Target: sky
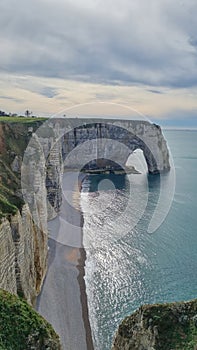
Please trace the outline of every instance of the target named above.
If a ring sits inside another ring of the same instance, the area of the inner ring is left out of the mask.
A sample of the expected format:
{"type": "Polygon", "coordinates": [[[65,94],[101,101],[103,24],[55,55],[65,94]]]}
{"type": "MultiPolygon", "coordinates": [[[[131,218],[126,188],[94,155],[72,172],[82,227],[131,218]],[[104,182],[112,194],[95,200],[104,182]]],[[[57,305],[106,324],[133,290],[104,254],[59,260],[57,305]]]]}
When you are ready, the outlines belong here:
{"type": "MultiPolygon", "coordinates": [[[[197,8],[197,0],[69,0],[0,0],[0,40],[1,44],[0,67],[0,110],[24,115],[26,109],[32,111],[34,115],[49,116],[59,113],[66,114],[66,109],[76,105],[99,102],[103,102],[116,105],[127,106],[143,114],[148,118],[165,126],[180,126],[197,127],[197,22],[196,18],[197,8]]],[[[104,106],[97,111],[99,115],[105,114],[104,106]]],[[[119,107],[113,114],[119,115],[119,107]]],[[[80,108],[76,109],[80,116],[80,108]]]]}

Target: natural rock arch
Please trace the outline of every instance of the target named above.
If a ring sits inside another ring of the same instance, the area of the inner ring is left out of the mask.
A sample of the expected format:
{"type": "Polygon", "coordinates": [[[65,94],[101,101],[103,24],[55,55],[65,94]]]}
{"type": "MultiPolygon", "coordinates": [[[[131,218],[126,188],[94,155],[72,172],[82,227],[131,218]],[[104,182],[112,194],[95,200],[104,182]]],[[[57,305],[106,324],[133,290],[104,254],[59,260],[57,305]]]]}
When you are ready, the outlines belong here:
{"type": "Polygon", "coordinates": [[[103,120],[102,122],[90,121],[87,119],[81,121],[81,125],[75,127],[63,135],[62,151],[65,162],[68,167],[73,167],[78,168],[94,159],[110,159],[114,161],[124,168],[126,164],[127,160],[131,153],[137,149],[141,149],[142,150],[147,164],[148,172],[152,174],[161,173],[170,169],[168,149],[160,127],[145,121],[117,121],[103,120]]]}

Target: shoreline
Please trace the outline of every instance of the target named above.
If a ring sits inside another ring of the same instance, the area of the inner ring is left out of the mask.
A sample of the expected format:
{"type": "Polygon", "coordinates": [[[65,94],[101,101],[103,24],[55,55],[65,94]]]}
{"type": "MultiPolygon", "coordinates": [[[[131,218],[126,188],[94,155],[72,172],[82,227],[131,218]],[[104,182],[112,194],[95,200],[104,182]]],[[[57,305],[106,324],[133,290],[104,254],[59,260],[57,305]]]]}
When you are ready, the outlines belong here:
{"type": "Polygon", "coordinates": [[[84,280],[85,272],[85,271],[86,252],[84,248],[80,248],[79,251],[80,252],[80,256],[78,260],[78,263],[77,268],[79,272],[77,279],[79,284],[80,292],[80,297],[82,309],[82,316],[86,333],[86,338],[87,350],[94,350],[92,335],[92,332],[89,319],[89,311],[87,297],[85,279],[84,280]]]}
{"type": "Polygon", "coordinates": [[[85,270],[86,252],[82,245],[83,237],[83,215],[80,209],[80,192],[75,190],[77,185],[80,190],[80,180],[74,179],[73,174],[65,174],[64,180],[68,191],[67,196],[62,205],[59,215],[54,219],[48,222],[49,237],[48,242],[49,248],[47,273],[40,293],[37,299],[36,309],[47,321],[51,323],[55,330],[59,335],[63,350],[94,350],[92,335],[89,319],[89,314],[85,281],[85,270]]]}
{"type": "MultiPolygon", "coordinates": [[[[88,299],[87,297],[85,279],[84,280],[85,274],[85,263],[87,258],[86,251],[84,247],[80,248],[79,247],[79,252],[80,256],[78,260],[78,265],[76,266],[79,272],[77,279],[79,284],[80,292],[80,297],[82,309],[82,316],[86,333],[86,338],[87,350],[94,350],[92,334],[91,325],[90,326],[89,316],[88,299]]],[[[82,245],[83,247],[83,233],[84,219],[82,209],[80,213],[81,238],[82,245]]],[[[81,209],[80,202],[81,191],[82,187],[82,183],[83,179],[86,176],[82,176],[82,178],[78,180],[78,184],[80,191],[79,201],[79,205],[80,209],[81,209]]]]}

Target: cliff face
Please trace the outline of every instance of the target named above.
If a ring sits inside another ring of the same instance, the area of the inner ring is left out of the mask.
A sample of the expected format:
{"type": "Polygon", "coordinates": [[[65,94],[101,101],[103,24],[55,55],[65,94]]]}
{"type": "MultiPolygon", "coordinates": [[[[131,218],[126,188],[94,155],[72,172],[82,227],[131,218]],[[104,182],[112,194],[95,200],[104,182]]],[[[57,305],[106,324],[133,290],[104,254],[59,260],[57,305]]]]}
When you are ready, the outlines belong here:
{"type": "Polygon", "coordinates": [[[156,305],[147,305],[143,306],[132,315],[126,318],[121,324],[118,329],[113,342],[112,350],[189,350],[193,350],[197,349],[197,300],[192,300],[194,301],[156,305]]]}
{"type": "Polygon", "coordinates": [[[0,288],[7,290],[14,294],[18,294],[24,297],[29,303],[34,304],[35,298],[40,291],[41,285],[46,272],[47,260],[47,235],[34,224],[28,206],[24,205],[20,214],[19,210],[15,215],[11,215],[9,220],[4,218],[0,226],[0,274],[1,278],[0,283],[0,288]]]}
{"type": "MultiPolygon", "coordinates": [[[[32,148],[31,152],[35,152],[33,158],[30,154],[30,161],[28,169],[23,161],[24,154],[27,146],[31,140],[38,141],[34,133],[41,125],[43,121],[33,120],[26,120],[15,123],[0,123],[0,349],[30,349],[41,350],[46,349],[61,350],[59,338],[50,325],[27,304],[26,300],[29,304],[34,305],[36,297],[39,293],[46,273],[47,265],[48,240],[47,229],[47,215],[52,216],[55,212],[47,210],[47,197],[46,182],[47,172],[42,148],[36,153],[36,149],[32,148]],[[34,184],[34,190],[39,191],[39,195],[32,209],[30,200],[30,205],[24,203],[22,192],[22,188],[27,189],[26,194],[30,195],[30,199],[34,201],[35,195],[31,196],[31,185],[28,189],[22,180],[29,180],[34,184]],[[27,178],[21,178],[21,171],[23,167],[27,172],[27,178]],[[22,300],[13,295],[23,296],[22,300]],[[3,289],[12,293],[11,295],[3,289]]],[[[50,147],[50,141],[47,137],[43,140],[43,149],[45,145],[49,151],[50,147]]],[[[61,166],[61,161],[56,153],[57,160],[61,166]]],[[[57,172],[54,176],[60,177],[57,172]]]]}
{"type": "Polygon", "coordinates": [[[0,238],[1,242],[0,271],[2,277],[0,281],[0,288],[23,295],[29,302],[33,303],[40,289],[46,271],[47,249],[47,220],[55,217],[60,207],[62,194],[61,183],[64,165],[80,169],[87,163],[97,158],[114,160],[118,164],[124,167],[129,156],[137,148],[142,149],[150,173],[156,173],[170,169],[169,156],[165,140],[159,127],[144,121],[129,121],[107,120],[102,121],[86,119],[66,119],[62,118],[45,121],[33,120],[21,120],[17,122],[0,122],[0,238]]]}
{"type": "MultiPolygon", "coordinates": [[[[21,193],[21,181],[20,174],[23,154],[30,139],[30,125],[26,124],[12,124],[2,123],[0,126],[0,145],[1,149],[0,164],[0,277],[0,288],[4,289],[12,293],[22,295],[29,303],[33,304],[39,292],[46,272],[47,260],[47,232],[46,227],[47,217],[47,213],[40,209],[37,214],[42,224],[41,226],[36,225],[32,218],[32,214],[29,209],[28,205],[24,204],[21,193]]],[[[34,130],[41,125],[36,121],[33,125],[34,130]]],[[[43,202],[42,208],[46,207],[46,200],[43,196],[42,202],[43,202]]]]}

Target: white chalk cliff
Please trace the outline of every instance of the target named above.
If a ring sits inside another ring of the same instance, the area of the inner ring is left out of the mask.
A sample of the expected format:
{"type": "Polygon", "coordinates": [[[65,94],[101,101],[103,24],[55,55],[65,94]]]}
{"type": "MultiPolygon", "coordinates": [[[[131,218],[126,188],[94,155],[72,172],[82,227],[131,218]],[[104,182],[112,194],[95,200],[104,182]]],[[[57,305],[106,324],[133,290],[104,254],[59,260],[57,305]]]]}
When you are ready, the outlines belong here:
{"type": "Polygon", "coordinates": [[[107,164],[105,159],[111,159],[124,168],[129,155],[136,149],[142,149],[150,173],[156,174],[170,169],[168,148],[159,126],[143,121],[131,121],[105,120],[99,121],[87,119],[72,119],[66,120],[62,118],[47,121],[43,123],[35,120],[30,123],[0,123],[0,148],[1,152],[0,161],[1,168],[0,189],[0,198],[3,203],[7,203],[6,191],[12,191],[10,198],[24,195],[26,204],[18,206],[16,203],[11,203],[8,207],[2,205],[0,228],[0,287],[15,294],[22,294],[30,303],[34,303],[36,297],[40,291],[47,267],[47,220],[56,216],[61,204],[61,181],[64,166],[80,169],[87,163],[97,158],[103,159],[103,164],[107,164]],[[16,207],[13,211],[12,204],[16,207]]]}

